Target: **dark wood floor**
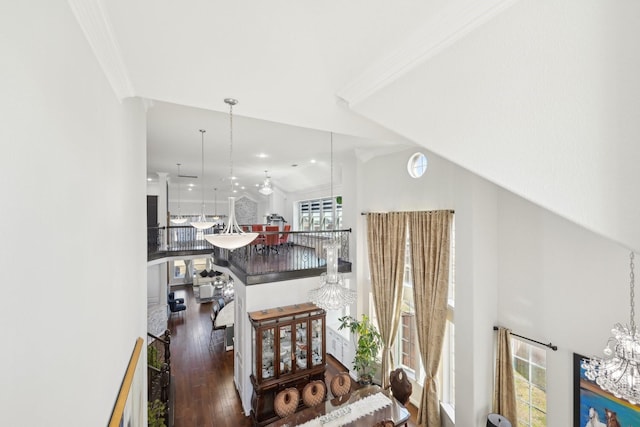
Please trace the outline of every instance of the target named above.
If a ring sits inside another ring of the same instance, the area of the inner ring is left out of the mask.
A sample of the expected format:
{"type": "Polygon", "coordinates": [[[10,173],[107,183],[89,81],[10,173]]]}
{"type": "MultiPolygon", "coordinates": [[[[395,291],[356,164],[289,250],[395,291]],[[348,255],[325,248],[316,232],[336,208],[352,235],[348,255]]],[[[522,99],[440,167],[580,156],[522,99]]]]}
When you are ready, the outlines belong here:
{"type": "MultiPolygon", "coordinates": [[[[172,373],[176,390],[175,400],[174,423],[175,427],[240,427],[252,425],[249,417],[243,414],[240,400],[233,381],[233,351],[223,351],[223,330],[214,331],[214,345],[210,347],[211,322],[210,317],[211,303],[197,304],[191,286],[173,287],[176,297],[184,298],[188,310],[173,314],[169,321],[169,326],[172,336],[171,346],[172,362],[172,373]]],[[[327,371],[328,380],[340,369],[336,362],[329,360],[327,371]]],[[[416,408],[409,404],[411,416],[408,426],[416,426],[416,408]]]]}

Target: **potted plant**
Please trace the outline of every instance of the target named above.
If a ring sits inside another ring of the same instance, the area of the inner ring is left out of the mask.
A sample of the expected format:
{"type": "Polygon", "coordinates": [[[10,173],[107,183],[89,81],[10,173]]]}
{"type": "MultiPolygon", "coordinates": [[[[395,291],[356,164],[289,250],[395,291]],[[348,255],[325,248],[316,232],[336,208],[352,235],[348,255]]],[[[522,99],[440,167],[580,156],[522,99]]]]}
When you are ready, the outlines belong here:
{"type": "Polygon", "coordinates": [[[344,316],[338,319],[340,323],[339,330],[348,329],[357,339],[355,356],[353,362],[353,369],[358,372],[360,384],[370,384],[376,371],[376,360],[379,352],[382,347],[382,337],[367,315],[363,314],[360,321],[351,316],[344,316]]]}

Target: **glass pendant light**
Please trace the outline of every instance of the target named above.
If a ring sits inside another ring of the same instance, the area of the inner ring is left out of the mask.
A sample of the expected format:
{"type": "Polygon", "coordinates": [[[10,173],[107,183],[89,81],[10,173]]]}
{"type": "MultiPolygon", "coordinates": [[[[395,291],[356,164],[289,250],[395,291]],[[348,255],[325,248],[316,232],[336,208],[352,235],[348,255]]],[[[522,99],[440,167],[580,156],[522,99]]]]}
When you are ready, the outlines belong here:
{"type": "Polygon", "coordinates": [[[184,224],[187,220],[187,218],[182,217],[181,214],[181,207],[180,203],[181,195],[181,188],[180,183],[178,180],[180,176],[180,168],[181,164],[177,162],[178,173],[176,179],[178,186],[178,216],[175,218],[171,219],[171,222],[175,224],[180,224],[178,225],[184,224]]]}
{"type": "MultiPolygon", "coordinates": [[[[254,240],[259,233],[247,232],[242,231],[237,222],[235,215],[235,197],[229,197],[229,218],[228,223],[223,231],[217,234],[211,234],[204,236],[207,241],[213,245],[222,248],[231,250],[245,246],[254,240]]],[[[233,194],[233,106],[237,104],[237,100],[231,98],[227,98],[223,101],[229,105],[230,129],[230,175],[231,191],[233,194]]]]}
{"type": "MultiPolygon", "coordinates": [[[[357,296],[357,292],[344,286],[342,278],[338,270],[338,252],[340,245],[339,241],[334,240],[325,245],[326,254],[327,272],[321,275],[321,283],[320,287],[314,289],[309,292],[309,299],[317,306],[326,310],[337,310],[355,302],[357,296]]],[[[335,203],[333,195],[333,133],[331,133],[331,197],[333,209],[335,210],[335,203]]],[[[335,217],[335,211],[333,216],[335,217]]]]}
{"type": "Polygon", "coordinates": [[[190,223],[195,228],[199,230],[204,230],[213,227],[215,223],[207,220],[205,213],[204,190],[205,185],[204,184],[204,134],[206,130],[200,128],[202,144],[201,160],[202,164],[201,173],[202,204],[201,205],[201,214],[196,221],[190,223]]]}
{"type": "Polygon", "coordinates": [[[269,175],[268,177],[268,172],[269,171],[265,170],[265,178],[263,184],[258,191],[263,195],[267,196],[272,194],[273,193],[273,189],[271,183],[269,175]]]}

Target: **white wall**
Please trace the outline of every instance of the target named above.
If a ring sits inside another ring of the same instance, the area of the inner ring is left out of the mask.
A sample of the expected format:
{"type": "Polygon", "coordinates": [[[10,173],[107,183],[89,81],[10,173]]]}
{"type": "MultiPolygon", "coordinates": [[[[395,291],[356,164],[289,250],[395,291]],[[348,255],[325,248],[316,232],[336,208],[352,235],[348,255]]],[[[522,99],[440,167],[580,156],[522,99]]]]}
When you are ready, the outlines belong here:
{"type": "Polygon", "coordinates": [[[548,422],[549,427],[572,425],[572,353],[600,356],[609,336],[611,328],[616,322],[627,324],[629,319],[629,251],[614,242],[603,238],[503,190],[500,194],[500,212],[499,255],[500,265],[498,303],[499,322],[517,333],[546,342],[552,342],[558,346],[558,352],[547,351],[547,388],[548,422]]]}
{"type": "Polygon", "coordinates": [[[145,114],[140,100],[117,101],[66,2],[42,0],[27,2],[3,2],[0,6],[0,113],[3,123],[0,129],[3,210],[0,231],[3,241],[1,259],[6,303],[0,314],[5,331],[0,360],[0,377],[4,386],[0,392],[0,407],[4,425],[19,426],[50,425],[80,426],[107,424],[137,337],[146,336],[145,153],[145,114]]]}
{"type": "Polygon", "coordinates": [[[594,231],[605,235],[630,247],[640,248],[640,202],[629,195],[634,192],[640,148],[637,139],[640,129],[640,80],[637,76],[640,65],[640,51],[634,47],[640,33],[640,3],[634,0],[606,1],[588,1],[518,0],[502,13],[427,61],[423,62],[401,78],[355,106],[357,112],[491,181],[594,231]]]}

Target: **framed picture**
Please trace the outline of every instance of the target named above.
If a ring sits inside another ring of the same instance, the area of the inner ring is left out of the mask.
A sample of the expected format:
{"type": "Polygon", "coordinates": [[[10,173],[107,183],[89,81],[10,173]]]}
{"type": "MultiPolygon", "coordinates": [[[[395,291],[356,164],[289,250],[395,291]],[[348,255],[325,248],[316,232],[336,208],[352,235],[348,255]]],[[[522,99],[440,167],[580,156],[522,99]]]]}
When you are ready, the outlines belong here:
{"type": "Polygon", "coordinates": [[[611,394],[602,390],[595,382],[591,381],[586,378],[584,369],[581,367],[581,363],[586,357],[574,352],[574,427],[640,426],[640,406],[631,405],[628,401],[615,397],[611,394]]]}
{"type": "Polygon", "coordinates": [[[143,427],[144,419],[144,413],[146,410],[145,400],[146,388],[144,382],[144,374],[145,364],[140,361],[142,351],[143,339],[139,337],[135,343],[133,351],[125,373],[121,387],[117,397],[108,427],[143,427]]]}

